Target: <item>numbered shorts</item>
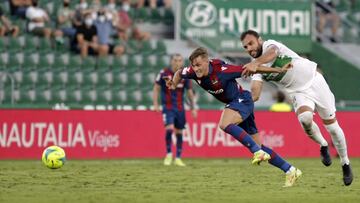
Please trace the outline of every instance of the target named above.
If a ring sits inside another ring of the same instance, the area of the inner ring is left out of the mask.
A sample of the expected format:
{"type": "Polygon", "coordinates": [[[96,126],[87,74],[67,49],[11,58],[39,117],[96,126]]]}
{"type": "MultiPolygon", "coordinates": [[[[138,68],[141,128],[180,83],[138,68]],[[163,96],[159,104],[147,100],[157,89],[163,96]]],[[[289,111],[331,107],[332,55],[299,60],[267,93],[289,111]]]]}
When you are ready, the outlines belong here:
{"type": "Polygon", "coordinates": [[[185,115],[185,111],[169,110],[164,110],[162,116],[163,114],[163,118],[164,124],[165,126],[169,125],[174,124],[175,128],[180,129],[184,129],[185,127],[186,122],[185,115]]]}
{"type": "Polygon", "coordinates": [[[229,108],[238,112],[241,116],[243,120],[244,121],[237,126],[239,126],[245,130],[248,134],[252,135],[257,133],[258,131],[256,126],[254,112],[253,114],[254,104],[251,95],[251,93],[247,91],[243,91],[243,93],[236,99],[226,105],[225,108],[229,108]]]}
{"type": "Polygon", "coordinates": [[[313,84],[309,88],[302,91],[297,91],[289,94],[292,99],[293,105],[295,112],[302,106],[306,106],[311,107],[313,111],[317,111],[322,119],[331,119],[335,117],[336,108],[335,105],[335,98],[324,78],[321,74],[317,72],[314,79],[313,84]]]}

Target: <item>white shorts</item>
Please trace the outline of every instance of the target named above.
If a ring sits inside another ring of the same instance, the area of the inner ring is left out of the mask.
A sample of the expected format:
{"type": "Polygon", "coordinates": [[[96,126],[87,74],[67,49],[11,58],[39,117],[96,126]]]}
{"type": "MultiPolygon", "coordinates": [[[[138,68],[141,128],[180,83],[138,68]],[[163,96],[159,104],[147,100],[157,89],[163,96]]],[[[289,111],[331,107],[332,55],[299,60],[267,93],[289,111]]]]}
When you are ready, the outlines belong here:
{"type": "Polygon", "coordinates": [[[302,106],[306,106],[310,107],[314,111],[316,110],[321,118],[326,120],[335,118],[336,107],[335,106],[335,98],[324,78],[320,73],[316,72],[314,80],[311,86],[307,89],[290,93],[290,97],[292,98],[293,105],[295,112],[302,106]]]}

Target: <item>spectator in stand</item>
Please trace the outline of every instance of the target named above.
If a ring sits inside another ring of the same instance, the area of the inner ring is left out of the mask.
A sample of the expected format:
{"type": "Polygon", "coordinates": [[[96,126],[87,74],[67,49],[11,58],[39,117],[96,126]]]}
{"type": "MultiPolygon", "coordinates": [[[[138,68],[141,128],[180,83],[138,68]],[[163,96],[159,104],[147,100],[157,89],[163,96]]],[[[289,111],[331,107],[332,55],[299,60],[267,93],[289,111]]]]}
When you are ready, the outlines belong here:
{"type": "Polygon", "coordinates": [[[133,22],[128,13],[130,9],[130,1],[128,0],[123,0],[122,3],[122,7],[119,11],[118,13],[119,19],[117,27],[118,29],[118,37],[126,42],[129,38],[129,34],[131,36],[130,37],[136,40],[143,41],[149,40],[151,36],[152,35],[148,32],[144,32],[139,29],[133,22]]]}
{"type": "Polygon", "coordinates": [[[91,13],[86,13],[88,14],[85,14],[83,23],[81,26],[77,27],[77,32],[76,36],[72,45],[72,49],[77,53],[80,53],[82,57],[86,57],[90,54],[91,55],[98,55],[102,56],[107,54],[107,50],[102,49],[103,47],[99,45],[98,38],[98,33],[92,17],[91,13]]]}
{"type": "Polygon", "coordinates": [[[84,15],[88,13],[91,13],[91,9],[88,8],[88,4],[86,0],[80,0],[79,4],[76,5],[75,15],[73,21],[74,27],[76,28],[83,25],[84,19],[84,15]]]}
{"type": "Polygon", "coordinates": [[[76,34],[76,30],[72,25],[72,19],[74,19],[75,12],[70,7],[70,0],[63,0],[63,5],[57,12],[57,27],[62,31],[64,35],[72,39],[75,35],[76,34]]]}
{"type": "Polygon", "coordinates": [[[63,43],[63,39],[62,37],[63,33],[59,30],[52,31],[51,28],[45,26],[45,23],[50,21],[49,17],[45,10],[41,9],[43,8],[38,7],[38,0],[32,0],[32,6],[29,7],[26,11],[26,16],[29,21],[28,26],[28,32],[38,36],[42,36],[48,39],[52,36],[52,33],[55,37],[55,40],[59,43],[63,43]]]}
{"type": "Polygon", "coordinates": [[[163,7],[167,8],[171,8],[172,2],[172,0],[138,0],[137,3],[137,7],[139,8],[143,8],[141,7],[147,6],[151,8],[163,7]]]}
{"type": "Polygon", "coordinates": [[[98,40],[100,48],[98,49],[102,50],[101,54],[99,51],[99,56],[106,55],[109,53],[112,54],[112,53],[116,55],[117,56],[121,56],[125,51],[125,47],[121,45],[115,45],[111,37],[113,32],[112,14],[108,12],[107,13],[105,9],[100,9],[97,15],[98,17],[94,24],[95,24],[96,28],[99,32],[97,33],[98,37],[98,40]]]}
{"type": "Polygon", "coordinates": [[[321,42],[324,29],[328,21],[331,22],[332,26],[331,28],[332,36],[330,37],[329,38],[331,42],[335,43],[338,41],[337,38],[337,32],[339,28],[340,24],[340,18],[335,9],[335,6],[332,0],[319,0],[317,1],[316,2],[316,7],[318,18],[318,23],[317,28],[319,35],[317,38],[318,41],[321,42]]]}
{"type": "Polygon", "coordinates": [[[16,37],[18,35],[19,31],[19,27],[17,26],[13,26],[10,21],[4,14],[1,5],[0,8],[0,36],[2,37],[6,35],[11,35],[12,37],[16,37]]]}
{"type": "Polygon", "coordinates": [[[101,1],[99,0],[93,0],[91,5],[90,8],[91,9],[96,12],[97,12],[102,8],[101,1]]]}
{"type": "Polygon", "coordinates": [[[16,16],[20,17],[24,19],[26,18],[26,11],[28,7],[32,5],[32,0],[9,0],[10,13],[12,16],[16,16]]]}

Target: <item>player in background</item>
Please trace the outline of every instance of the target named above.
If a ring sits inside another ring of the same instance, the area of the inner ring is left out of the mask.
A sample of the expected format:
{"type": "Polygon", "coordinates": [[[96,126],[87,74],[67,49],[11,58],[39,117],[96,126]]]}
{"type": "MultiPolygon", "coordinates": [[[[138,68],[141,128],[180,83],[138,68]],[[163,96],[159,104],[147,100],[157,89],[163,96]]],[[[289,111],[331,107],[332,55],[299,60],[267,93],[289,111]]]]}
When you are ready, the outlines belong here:
{"type": "Polygon", "coordinates": [[[325,166],[330,166],[332,162],[330,156],[327,142],[322,135],[318,126],[313,120],[314,110],[317,110],[327,130],[331,136],[332,140],[339,155],[343,172],[343,181],[346,186],[352,184],[353,176],[347,152],[347,147],[344,133],[337,121],[335,114],[335,98],[328,85],[321,74],[316,71],[317,67],[317,63],[301,57],[283,44],[273,40],[263,41],[257,32],[252,30],[248,30],[241,35],[240,39],[245,49],[254,60],[244,66],[252,73],[259,65],[271,67],[278,66],[291,62],[294,67],[288,71],[283,73],[257,74],[253,74],[251,88],[254,102],[259,99],[262,87],[263,81],[270,81],[282,86],[291,97],[293,102],[293,106],[297,116],[306,134],[317,143],[320,145],[320,151],[322,162],[325,166]]]}
{"type": "Polygon", "coordinates": [[[161,96],[161,100],[163,119],[165,126],[166,131],[165,136],[166,148],[167,154],[164,160],[164,165],[171,165],[173,156],[171,148],[172,146],[172,135],[175,131],[176,139],[176,157],[173,163],[178,166],[185,166],[184,162],[181,159],[183,138],[182,136],[182,132],[185,127],[186,122],[184,104],[185,97],[184,99],[185,92],[187,93],[190,103],[190,107],[192,110],[192,115],[194,118],[197,116],[197,112],[194,108],[194,96],[190,80],[181,80],[174,90],[169,90],[166,86],[165,78],[172,79],[174,74],[179,68],[183,67],[184,62],[183,57],[179,54],[173,54],[170,59],[171,67],[162,69],[158,75],[157,75],[153,90],[153,103],[155,112],[160,112],[160,106],[158,102],[159,93],[161,96]]]}
{"type": "MultiPolygon", "coordinates": [[[[263,145],[259,146],[254,140],[260,141],[256,133],[258,133],[253,112],[254,105],[249,91],[243,90],[241,86],[237,83],[235,79],[241,77],[243,70],[243,66],[230,65],[221,60],[217,59],[210,60],[206,49],[200,47],[193,51],[189,58],[192,67],[186,67],[177,71],[174,76],[173,80],[167,80],[167,86],[171,89],[175,89],[182,79],[193,79],[205,90],[211,94],[217,99],[226,104],[219,122],[219,126],[222,130],[231,135],[245,146],[254,154],[252,164],[259,164],[264,161],[269,161],[269,163],[282,170],[286,173],[285,187],[293,186],[296,181],[302,174],[300,170],[292,166],[278,155],[271,149],[263,145]]],[[[291,66],[288,64],[281,68],[257,67],[257,72],[272,72],[283,73],[291,66]]]]}

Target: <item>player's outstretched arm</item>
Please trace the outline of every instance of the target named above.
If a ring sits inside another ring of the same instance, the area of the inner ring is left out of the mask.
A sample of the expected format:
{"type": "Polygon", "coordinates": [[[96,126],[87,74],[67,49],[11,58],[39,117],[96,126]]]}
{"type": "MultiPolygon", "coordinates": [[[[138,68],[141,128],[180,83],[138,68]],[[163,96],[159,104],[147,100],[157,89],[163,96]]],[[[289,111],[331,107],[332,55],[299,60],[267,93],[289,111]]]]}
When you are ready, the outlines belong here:
{"type": "Polygon", "coordinates": [[[282,73],[288,71],[291,67],[292,69],[292,65],[290,61],[289,63],[286,64],[282,67],[281,68],[277,67],[275,68],[263,66],[259,66],[257,69],[256,73],[282,73]]]}
{"type": "Polygon", "coordinates": [[[247,64],[244,65],[245,72],[249,71],[251,73],[249,74],[254,74],[259,66],[268,63],[272,61],[277,57],[279,53],[279,49],[278,47],[274,45],[270,45],[267,51],[262,55],[251,62],[247,64]]]}
{"type": "MultiPolygon", "coordinates": [[[[257,67],[255,73],[282,73],[288,71],[291,67],[292,69],[292,65],[291,63],[287,63],[282,67],[281,68],[275,67],[277,68],[263,66],[261,65],[257,67]]],[[[254,74],[251,70],[250,72],[245,66],[245,68],[242,73],[243,74],[241,75],[246,77],[251,75],[254,74]]]]}

